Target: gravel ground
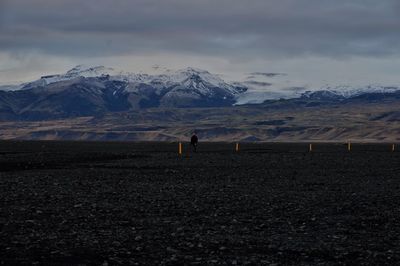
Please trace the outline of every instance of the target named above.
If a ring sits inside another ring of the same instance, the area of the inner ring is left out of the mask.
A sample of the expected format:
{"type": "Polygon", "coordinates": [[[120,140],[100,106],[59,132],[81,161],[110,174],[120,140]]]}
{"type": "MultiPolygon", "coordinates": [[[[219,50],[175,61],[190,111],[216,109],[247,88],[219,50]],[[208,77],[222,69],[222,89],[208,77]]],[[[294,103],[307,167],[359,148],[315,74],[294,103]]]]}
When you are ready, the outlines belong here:
{"type": "Polygon", "coordinates": [[[200,143],[198,153],[192,153],[185,143],[183,156],[177,155],[177,143],[67,142],[5,142],[0,142],[0,263],[4,265],[24,264],[79,265],[180,265],[228,264],[235,265],[393,265],[400,264],[400,152],[391,152],[389,144],[354,144],[350,153],[344,144],[314,144],[314,152],[308,152],[308,144],[253,144],[241,145],[239,153],[234,153],[234,144],[222,143],[200,143]]]}

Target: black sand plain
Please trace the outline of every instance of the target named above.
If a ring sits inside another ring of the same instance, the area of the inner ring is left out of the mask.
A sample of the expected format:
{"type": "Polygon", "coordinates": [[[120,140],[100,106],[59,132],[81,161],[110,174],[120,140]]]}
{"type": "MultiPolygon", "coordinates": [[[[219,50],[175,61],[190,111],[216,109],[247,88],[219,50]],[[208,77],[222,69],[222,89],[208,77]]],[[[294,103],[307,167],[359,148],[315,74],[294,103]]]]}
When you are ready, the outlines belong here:
{"type": "Polygon", "coordinates": [[[185,142],[182,157],[177,154],[177,143],[2,141],[0,145],[0,264],[7,265],[214,265],[395,265],[400,263],[400,151],[391,152],[391,144],[353,144],[351,153],[344,144],[314,144],[314,151],[309,153],[307,143],[264,144],[241,144],[239,153],[234,152],[234,143],[200,143],[198,153],[192,153],[185,142]]]}

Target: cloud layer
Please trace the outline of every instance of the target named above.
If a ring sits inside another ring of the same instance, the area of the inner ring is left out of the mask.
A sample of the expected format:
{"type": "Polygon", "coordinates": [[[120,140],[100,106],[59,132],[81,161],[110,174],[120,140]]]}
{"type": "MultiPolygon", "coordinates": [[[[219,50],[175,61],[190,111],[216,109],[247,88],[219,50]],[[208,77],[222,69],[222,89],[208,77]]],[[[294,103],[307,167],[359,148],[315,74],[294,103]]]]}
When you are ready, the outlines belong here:
{"type": "MultiPolygon", "coordinates": [[[[292,70],[281,62],[279,70],[265,64],[304,59],[306,63],[310,58],[325,59],[327,63],[333,60],[345,61],[350,58],[375,59],[377,63],[390,57],[398,59],[400,52],[400,5],[398,0],[338,0],[334,1],[322,0],[201,0],[195,1],[183,0],[30,0],[2,0],[0,4],[0,53],[9,58],[33,54],[46,58],[61,58],[60,67],[67,62],[85,61],[95,61],[99,58],[134,57],[143,58],[136,63],[141,65],[147,56],[153,63],[155,57],[174,57],[176,62],[185,63],[185,58],[213,58],[226,62],[244,65],[240,70],[259,71],[281,71],[292,70]],[[266,69],[257,69],[264,65],[266,69]]],[[[24,63],[16,59],[7,61],[8,66],[0,63],[0,68],[7,69],[13,64],[17,67],[22,67],[24,63]]],[[[230,69],[225,62],[226,73],[230,69]]],[[[189,63],[197,63],[195,59],[189,63]]]]}

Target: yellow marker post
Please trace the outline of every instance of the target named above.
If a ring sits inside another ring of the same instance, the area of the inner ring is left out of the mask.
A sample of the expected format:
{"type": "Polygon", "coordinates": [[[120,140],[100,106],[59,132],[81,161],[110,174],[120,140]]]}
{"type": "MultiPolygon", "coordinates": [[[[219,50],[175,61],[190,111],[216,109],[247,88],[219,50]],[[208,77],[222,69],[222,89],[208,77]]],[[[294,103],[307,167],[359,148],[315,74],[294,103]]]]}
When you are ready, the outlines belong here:
{"type": "Polygon", "coordinates": [[[178,151],[179,155],[182,155],[182,144],[183,143],[179,142],[178,147],[178,151]]]}
{"type": "Polygon", "coordinates": [[[311,144],[309,144],[309,152],[312,152],[313,150],[313,145],[311,144]]]}
{"type": "Polygon", "coordinates": [[[348,142],[348,150],[350,153],[351,149],[351,142],[348,142]]]}
{"type": "Polygon", "coordinates": [[[239,143],[236,143],[236,149],[235,147],[236,152],[239,152],[239,143]]]}
{"type": "Polygon", "coordinates": [[[392,144],[392,152],[396,151],[395,150],[395,144],[392,144]]]}

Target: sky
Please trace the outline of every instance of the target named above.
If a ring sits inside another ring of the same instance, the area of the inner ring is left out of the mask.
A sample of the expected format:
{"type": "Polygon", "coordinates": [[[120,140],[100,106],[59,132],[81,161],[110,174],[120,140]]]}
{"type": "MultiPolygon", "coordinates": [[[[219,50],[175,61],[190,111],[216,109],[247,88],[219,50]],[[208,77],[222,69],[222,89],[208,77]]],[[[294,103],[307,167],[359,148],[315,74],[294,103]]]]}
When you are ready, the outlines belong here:
{"type": "Polygon", "coordinates": [[[298,86],[345,85],[363,85],[367,84],[400,85],[400,1],[395,0],[194,0],[0,0],[0,85],[34,80],[43,75],[65,72],[78,64],[93,65],[102,65],[133,72],[154,72],[154,66],[173,69],[183,68],[188,66],[206,69],[232,81],[241,79],[250,73],[259,72],[285,73],[285,80],[298,86]]]}

